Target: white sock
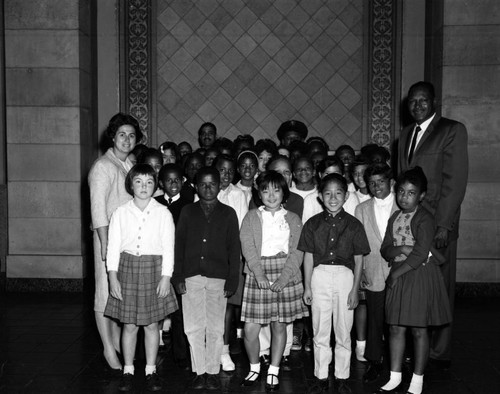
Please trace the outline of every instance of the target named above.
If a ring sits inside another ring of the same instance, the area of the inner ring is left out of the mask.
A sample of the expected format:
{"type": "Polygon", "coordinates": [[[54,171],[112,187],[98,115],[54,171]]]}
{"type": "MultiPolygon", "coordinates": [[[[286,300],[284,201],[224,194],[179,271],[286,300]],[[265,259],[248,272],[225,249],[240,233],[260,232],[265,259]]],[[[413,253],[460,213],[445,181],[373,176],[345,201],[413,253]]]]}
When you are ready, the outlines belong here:
{"type": "Polygon", "coordinates": [[[223,345],[222,351],[222,355],[227,354],[229,354],[229,345],[223,345]]]}
{"type": "Polygon", "coordinates": [[[269,384],[274,384],[279,383],[275,380],[277,379],[273,376],[270,375],[273,375],[278,376],[279,374],[279,370],[280,368],[276,366],[270,365],[268,369],[266,383],[269,384]]]}
{"type": "Polygon", "coordinates": [[[402,379],[402,373],[400,372],[390,371],[390,380],[383,386],[381,388],[388,391],[392,390],[398,386],[401,383],[402,379]]]}
{"type": "Polygon", "coordinates": [[[236,337],[239,339],[244,338],[244,332],[242,328],[237,328],[236,333],[236,337]]]}
{"type": "Polygon", "coordinates": [[[419,375],[413,374],[412,377],[410,385],[408,389],[408,392],[412,394],[421,394],[421,393],[423,389],[423,375],[419,375]]]}
{"type": "Polygon", "coordinates": [[[363,349],[367,348],[366,347],[366,340],[364,341],[360,341],[356,340],[356,347],[363,349]]]}
{"type": "Polygon", "coordinates": [[[252,374],[252,372],[254,372],[258,374],[260,374],[260,363],[258,363],[254,364],[250,363],[250,371],[245,380],[254,381],[258,378],[258,375],[252,374]],[[252,375],[251,378],[250,377],[249,379],[250,375],[252,375]]]}
{"type": "Polygon", "coordinates": [[[164,346],[165,344],[162,338],[162,335],[163,331],[161,330],[159,330],[159,346],[164,346]]]}
{"type": "Polygon", "coordinates": [[[128,374],[126,373],[134,375],[135,370],[133,365],[125,365],[123,369],[123,374],[128,374]]]}
{"type": "Polygon", "coordinates": [[[156,372],[156,365],[146,365],[145,368],[145,374],[146,376],[152,374],[156,372]]]}

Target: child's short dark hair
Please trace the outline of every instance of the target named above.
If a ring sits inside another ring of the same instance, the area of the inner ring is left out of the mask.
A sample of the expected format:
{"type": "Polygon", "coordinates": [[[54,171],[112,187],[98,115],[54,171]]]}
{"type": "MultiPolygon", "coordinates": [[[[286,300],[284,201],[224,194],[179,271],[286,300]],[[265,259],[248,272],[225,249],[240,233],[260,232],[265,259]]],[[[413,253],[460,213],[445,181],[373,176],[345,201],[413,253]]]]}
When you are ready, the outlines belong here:
{"type": "Polygon", "coordinates": [[[329,183],[336,183],[341,186],[341,187],[346,194],[348,190],[348,186],[347,181],[342,175],[335,173],[331,173],[322,178],[318,188],[319,193],[322,193],[326,187],[329,183]]]}
{"type": "Polygon", "coordinates": [[[179,151],[178,146],[175,142],[170,141],[166,141],[160,145],[158,149],[162,155],[163,155],[166,150],[171,150],[174,154],[176,157],[176,161],[179,160],[180,155],[179,151]]]}
{"type": "Polygon", "coordinates": [[[277,147],[275,142],[269,139],[261,139],[256,142],[255,147],[256,154],[259,155],[264,151],[268,152],[273,156],[278,153],[277,152],[277,147]]]}
{"type": "Polygon", "coordinates": [[[173,173],[174,172],[178,174],[179,178],[183,178],[184,174],[182,167],[177,164],[172,163],[168,163],[168,164],[163,165],[160,170],[158,175],[158,179],[163,182],[165,182],[167,177],[169,173],[173,173]]]}
{"type": "Polygon", "coordinates": [[[136,161],[136,163],[140,163],[142,159],[142,155],[149,149],[146,145],[142,144],[136,144],[135,146],[130,153],[131,154],[135,155],[136,161]]]}
{"type": "Polygon", "coordinates": [[[132,184],[133,180],[136,176],[142,175],[151,176],[154,180],[155,184],[154,191],[156,191],[158,184],[158,177],[153,167],[148,164],[140,163],[133,166],[127,174],[125,181],[125,189],[130,195],[134,196],[132,184]]]}
{"type": "Polygon", "coordinates": [[[159,162],[161,165],[163,162],[163,158],[161,153],[157,150],[153,148],[147,148],[140,156],[138,159],[138,163],[146,163],[148,158],[156,158],[159,162]]]}
{"type": "Polygon", "coordinates": [[[355,152],[353,148],[349,145],[342,145],[338,147],[335,152],[335,155],[339,155],[341,151],[346,151],[344,150],[351,152],[353,156],[355,156],[355,152]]]}
{"type": "Polygon", "coordinates": [[[255,152],[250,150],[247,150],[240,153],[237,159],[237,166],[240,166],[246,158],[247,159],[251,159],[254,163],[256,167],[258,164],[258,158],[255,152]]]}
{"type": "Polygon", "coordinates": [[[328,167],[335,166],[339,168],[342,173],[344,172],[344,165],[342,161],[336,156],[328,156],[327,158],[323,160],[318,164],[317,169],[318,173],[319,173],[323,174],[328,167]]]}
{"type": "Polygon", "coordinates": [[[375,164],[370,164],[366,169],[364,173],[364,180],[367,185],[370,177],[373,176],[377,175],[381,175],[388,180],[394,179],[393,178],[393,173],[392,169],[388,164],[384,163],[373,163],[375,164]]]}
{"type": "Polygon", "coordinates": [[[128,125],[133,127],[135,131],[136,137],[136,143],[140,143],[143,138],[143,134],[140,128],[139,122],[131,115],[120,112],[114,115],[110,120],[106,131],[109,138],[112,139],[115,137],[116,133],[121,126],[128,125]]]}
{"type": "Polygon", "coordinates": [[[211,167],[205,166],[200,168],[196,174],[195,179],[195,184],[198,184],[198,181],[203,177],[208,175],[212,175],[220,185],[220,174],[218,170],[214,167],[211,167]]]}
{"type": "Polygon", "coordinates": [[[242,135],[238,135],[234,141],[233,145],[235,149],[239,147],[242,143],[243,144],[247,143],[251,149],[253,148],[255,144],[253,136],[252,136],[249,134],[244,134],[242,135]]]}
{"type": "Polygon", "coordinates": [[[217,167],[217,165],[221,162],[226,161],[232,163],[234,167],[236,165],[235,160],[230,156],[226,154],[220,154],[213,160],[212,165],[213,168],[217,167]]]}
{"type": "Polygon", "coordinates": [[[277,154],[277,155],[272,156],[269,160],[266,165],[266,169],[268,170],[272,164],[273,163],[277,161],[282,161],[287,163],[291,171],[293,170],[292,166],[292,162],[290,158],[286,156],[277,154]]]}
{"type": "Polygon", "coordinates": [[[224,151],[222,150],[227,150],[233,154],[233,142],[227,138],[225,137],[221,137],[214,142],[213,147],[217,149],[220,152],[224,151]]]}
{"type": "Polygon", "coordinates": [[[427,191],[427,186],[428,182],[425,174],[422,168],[418,166],[410,169],[406,171],[399,175],[396,186],[397,191],[401,185],[407,182],[419,188],[421,193],[427,191]]]}
{"type": "Polygon", "coordinates": [[[308,154],[309,146],[306,142],[299,140],[294,140],[289,144],[288,149],[291,155],[293,156],[293,152],[298,152],[300,157],[309,155],[308,154]]]}
{"type": "Polygon", "coordinates": [[[321,151],[322,149],[326,154],[329,150],[329,147],[326,141],[321,137],[317,136],[313,136],[313,137],[308,138],[306,142],[309,148],[309,154],[311,150],[311,145],[315,143],[321,147],[321,151]]]}
{"type": "Polygon", "coordinates": [[[299,157],[293,161],[293,171],[295,171],[295,169],[298,163],[302,161],[304,161],[308,163],[314,171],[315,167],[314,162],[307,156],[301,156],[299,157]]]}
{"type": "Polygon", "coordinates": [[[256,180],[257,187],[260,192],[269,188],[269,185],[273,185],[279,187],[283,192],[283,199],[282,203],[286,202],[290,195],[290,191],[286,182],[285,178],[279,173],[270,169],[259,174],[256,180]]]}

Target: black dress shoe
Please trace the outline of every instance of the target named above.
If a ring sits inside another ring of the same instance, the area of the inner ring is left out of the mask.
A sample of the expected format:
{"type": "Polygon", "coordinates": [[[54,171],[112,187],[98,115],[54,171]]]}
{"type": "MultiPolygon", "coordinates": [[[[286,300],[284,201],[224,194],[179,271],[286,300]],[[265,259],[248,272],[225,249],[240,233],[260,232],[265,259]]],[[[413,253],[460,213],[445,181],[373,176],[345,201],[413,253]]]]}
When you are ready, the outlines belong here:
{"type": "Polygon", "coordinates": [[[399,393],[401,389],[402,384],[401,382],[398,386],[391,390],[385,390],[381,388],[381,387],[374,391],[373,390],[373,394],[386,394],[390,393],[394,394],[399,393]]]}
{"type": "Polygon", "coordinates": [[[118,386],[118,390],[122,392],[127,392],[132,390],[133,389],[133,385],[134,375],[129,373],[124,373],[126,374],[123,374],[118,386]]]}
{"type": "Polygon", "coordinates": [[[254,385],[259,379],[261,374],[254,371],[250,371],[246,378],[242,381],[240,385],[244,387],[250,387],[254,385]]]}
{"type": "Polygon", "coordinates": [[[146,381],[146,390],[151,392],[158,391],[162,389],[162,383],[161,379],[155,371],[154,373],[146,375],[145,379],[146,381]]]}
{"type": "Polygon", "coordinates": [[[196,375],[191,382],[189,386],[189,388],[194,389],[204,389],[205,387],[205,375],[196,375]]]}
{"type": "Polygon", "coordinates": [[[307,394],[320,394],[328,392],[329,384],[329,383],[328,379],[321,379],[315,378],[315,383],[311,386],[309,388],[307,392],[307,394]]]}
{"type": "Polygon", "coordinates": [[[219,376],[216,374],[208,374],[208,372],[206,375],[206,379],[205,388],[209,390],[219,390],[220,388],[220,383],[219,376]]]}
{"type": "Polygon", "coordinates": [[[287,372],[292,370],[290,361],[288,356],[283,356],[281,362],[281,368],[283,371],[287,371],[287,372]]]}
{"type": "Polygon", "coordinates": [[[270,364],[270,356],[266,354],[262,354],[259,359],[261,364],[264,368],[268,368],[270,364]]]}
{"type": "Polygon", "coordinates": [[[363,382],[366,383],[370,383],[374,381],[380,377],[382,370],[382,363],[378,362],[370,362],[368,367],[364,375],[363,376],[363,382]]]}
{"type": "Polygon", "coordinates": [[[347,383],[347,379],[341,379],[335,378],[335,383],[337,392],[340,394],[350,394],[353,392],[347,383]]]}
{"type": "Polygon", "coordinates": [[[265,384],[266,391],[275,391],[279,390],[279,380],[277,375],[273,374],[269,374],[267,375],[268,379],[270,376],[271,383],[268,383],[266,380],[266,386],[265,384]]]}

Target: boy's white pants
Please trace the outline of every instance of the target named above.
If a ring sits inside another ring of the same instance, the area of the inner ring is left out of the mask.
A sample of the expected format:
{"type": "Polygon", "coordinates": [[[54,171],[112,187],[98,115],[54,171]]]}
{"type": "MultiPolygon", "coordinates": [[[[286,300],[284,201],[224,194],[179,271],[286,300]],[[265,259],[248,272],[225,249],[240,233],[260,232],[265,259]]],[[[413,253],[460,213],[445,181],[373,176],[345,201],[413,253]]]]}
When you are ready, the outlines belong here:
{"type": "Polygon", "coordinates": [[[330,344],[330,340],[332,325],[332,316],[335,335],[335,378],[347,379],[350,375],[351,341],[350,333],[353,325],[353,310],[348,310],[347,301],[353,285],[353,271],[345,266],[335,265],[318,265],[313,271],[311,280],[312,300],[311,308],[314,337],[314,359],[315,363],[314,374],[318,379],[328,379],[328,371],[332,358],[332,350],[330,344]]]}

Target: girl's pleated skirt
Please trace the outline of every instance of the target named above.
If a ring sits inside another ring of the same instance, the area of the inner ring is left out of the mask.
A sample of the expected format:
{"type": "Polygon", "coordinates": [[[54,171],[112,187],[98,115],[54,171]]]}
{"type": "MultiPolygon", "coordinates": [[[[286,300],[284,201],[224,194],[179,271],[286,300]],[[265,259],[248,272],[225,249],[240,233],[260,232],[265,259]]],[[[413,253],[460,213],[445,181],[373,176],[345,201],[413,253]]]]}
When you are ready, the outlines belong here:
{"type": "Polygon", "coordinates": [[[120,256],[119,266],[117,276],[121,286],[121,290],[123,302],[109,295],[104,315],[116,319],[125,324],[133,324],[139,326],[146,326],[152,323],[158,322],[178,309],[178,306],[173,286],[170,284],[170,291],[167,297],[163,298],[159,298],[157,292],[157,287],[161,279],[162,263],[162,256],[156,255],[150,255],[136,256],[123,252],[120,256]]]}
{"type": "MultiPolygon", "coordinates": [[[[294,283],[291,281],[285,286],[281,292],[274,292],[269,289],[260,289],[252,272],[246,275],[243,293],[241,320],[247,322],[261,324],[268,324],[273,321],[278,321],[282,323],[289,323],[309,315],[308,310],[302,299],[304,291],[302,282],[294,283]]],[[[261,258],[261,265],[269,281],[274,282],[279,278],[287,259],[287,254],[281,253],[275,256],[261,258]]]]}

